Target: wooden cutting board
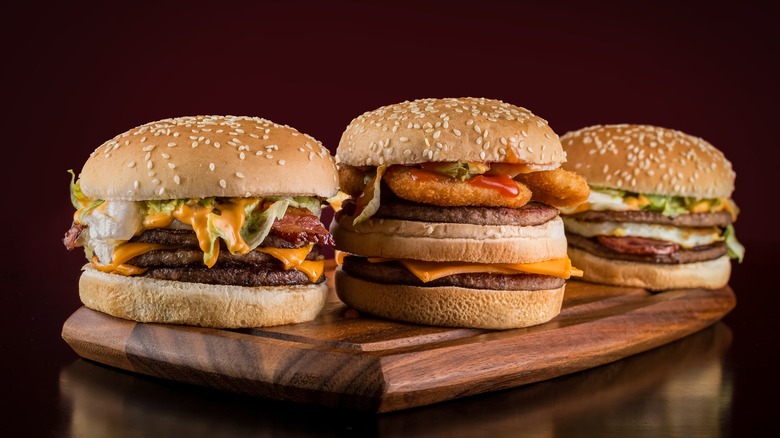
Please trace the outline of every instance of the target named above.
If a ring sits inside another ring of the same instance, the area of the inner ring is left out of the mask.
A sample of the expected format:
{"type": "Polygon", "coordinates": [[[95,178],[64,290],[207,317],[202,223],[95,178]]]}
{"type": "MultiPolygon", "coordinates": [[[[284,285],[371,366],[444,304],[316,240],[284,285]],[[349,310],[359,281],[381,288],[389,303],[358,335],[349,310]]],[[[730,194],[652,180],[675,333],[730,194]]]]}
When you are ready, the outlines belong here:
{"type": "Polygon", "coordinates": [[[230,330],[131,322],[81,307],[64,323],[62,337],[83,358],[140,374],[273,399],[374,412],[389,412],[537,382],[598,366],[669,343],[718,322],[737,302],[730,286],[717,290],[690,289],[651,293],[643,289],[614,287],[571,281],[567,285],[562,311],[554,320],[534,327],[503,331],[430,327],[393,322],[358,314],[333,296],[318,318],[310,322],[262,329],[230,330]]]}

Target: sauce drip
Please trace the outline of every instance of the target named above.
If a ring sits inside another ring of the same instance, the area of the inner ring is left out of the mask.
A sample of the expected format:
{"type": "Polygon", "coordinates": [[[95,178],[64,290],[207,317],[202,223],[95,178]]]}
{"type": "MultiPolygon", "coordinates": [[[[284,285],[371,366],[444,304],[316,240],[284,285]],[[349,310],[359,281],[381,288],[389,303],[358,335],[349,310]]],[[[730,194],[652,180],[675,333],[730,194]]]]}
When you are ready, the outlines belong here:
{"type": "Polygon", "coordinates": [[[515,197],[519,194],[519,190],[517,184],[513,179],[506,175],[498,175],[492,176],[478,175],[468,180],[468,182],[474,186],[498,190],[503,196],[511,197],[515,197]]]}

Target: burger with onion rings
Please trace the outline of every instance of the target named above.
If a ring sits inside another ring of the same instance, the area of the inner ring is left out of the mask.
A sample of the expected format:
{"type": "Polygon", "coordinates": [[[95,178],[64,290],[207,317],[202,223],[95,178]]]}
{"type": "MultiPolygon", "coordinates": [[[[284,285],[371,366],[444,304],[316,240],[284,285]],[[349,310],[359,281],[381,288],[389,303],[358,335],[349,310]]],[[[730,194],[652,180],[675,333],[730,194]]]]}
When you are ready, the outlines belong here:
{"type": "Polygon", "coordinates": [[[524,327],[548,321],[559,314],[567,278],[582,274],[570,264],[559,208],[575,206],[587,199],[589,191],[586,181],[575,173],[559,168],[565,157],[558,137],[546,121],[523,108],[499,101],[482,98],[420,99],[383,107],[354,118],[343,133],[336,154],[342,191],[347,195],[331,226],[340,264],[336,274],[336,290],[340,299],[355,309],[389,319],[429,325],[499,329],[524,327]]]}

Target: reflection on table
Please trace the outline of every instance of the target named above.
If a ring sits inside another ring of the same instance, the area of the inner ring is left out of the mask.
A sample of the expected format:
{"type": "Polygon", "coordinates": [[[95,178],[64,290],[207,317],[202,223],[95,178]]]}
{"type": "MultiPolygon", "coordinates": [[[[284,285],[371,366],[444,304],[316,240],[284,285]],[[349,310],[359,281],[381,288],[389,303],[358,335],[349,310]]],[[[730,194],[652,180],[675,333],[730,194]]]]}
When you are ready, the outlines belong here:
{"type": "Polygon", "coordinates": [[[587,433],[597,436],[644,436],[704,434],[718,437],[721,430],[728,430],[731,395],[731,377],[723,373],[724,356],[731,343],[731,330],[721,322],[711,327],[665,346],[590,370],[522,387],[384,415],[365,414],[300,405],[294,405],[224,393],[132,374],[79,359],[60,373],[60,392],[70,417],[61,419],[68,424],[71,436],[126,436],[177,435],[190,437],[253,436],[333,436],[356,435],[448,437],[467,436],[515,436],[548,437],[587,433]]]}

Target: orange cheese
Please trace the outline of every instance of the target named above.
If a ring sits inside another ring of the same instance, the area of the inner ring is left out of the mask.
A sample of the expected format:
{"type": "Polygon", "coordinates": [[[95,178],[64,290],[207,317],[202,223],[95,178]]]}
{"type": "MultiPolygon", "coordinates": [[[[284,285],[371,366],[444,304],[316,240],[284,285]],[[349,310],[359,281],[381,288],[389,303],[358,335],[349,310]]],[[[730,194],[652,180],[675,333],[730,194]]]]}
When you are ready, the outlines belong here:
{"type": "Polygon", "coordinates": [[[168,249],[169,247],[160,244],[137,242],[128,242],[117,247],[112,254],[112,261],[105,265],[100,263],[96,256],[93,256],[91,261],[94,267],[102,272],[113,273],[127,276],[140,274],[146,271],[146,269],[131,265],[124,264],[129,260],[137,256],[153,250],[168,249]]]}
{"type": "MultiPolygon", "coordinates": [[[[451,275],[469,273],[484,273],[513,274],[526,273],[548,275],[567,279],[573,276],[582,276],[584,272],[572,266],[569,257],[533,263],[507,264],[484,264],[461,262],[432,262],[406,259],[398,261],[423,282],[427,282],[451,275]]],[[[372,262],[380,262],[389,261],[394,259],[368,258],[372,262]]]]}
{"type": "Polygon", "coordinates": [[[300,248],[292,248],[258,247],[257,250],[270,255],[282,262],[286,270],[293,269],[303,272],[313,282],[320,278],[324,270],[324,260],[311,261],[306,259],[314,244],[309,244],[308,246],[300,248]]]}
{"type": "Polygon", "coordinates": [[[163,228],[167,227],[171,225],[174,219],[173,215],[169,213],[158,213],[152,214],[146,216],[143,221],[143,225],[144,229],[163,228]]]}
{"type": "MultiPolygon", "coordinates": [[[[211,242],[208,231],[211,222],[224,233],[221,236],[232,254],[246,254],[251,250],[241,237],[240,232],[246,219],[245,208],[248,204],[259,201],[255,199],[246,198],[237,200],[235,204],[223,204],[219,205],[220,215],[211,214],[214,208],[196,204],[183,204],[174,210],[172,216],[182,222],[191,226],[196,234],[201,250],[207,253],[211,250],[211,242]]],[[[211,267],[216,263],[219,253],[218,242],[213,242],[215,246],[212,257],[205,261],[206,266],[211,267]]]]}
{"type": "MultiPolygon", "coordinates": [[[[256,199],[244,198],[231,203],[218,204],[219,214],[213,214],[214,207],[195,203],[181,205],[171,213],[161,213],[149,215],[144,218],[144,229],[167,227],[176,219],[191,226],[197,237],[200,249],[205,252],[209,251],[212,245],[208,231],[210,226],[217,228],[221,231],[220,237],[225,243],[229,251],[234,254],[246,254],[252,250],[239,234],[246,220],[246,207],[253,202],[260,202],[256,199]]],[[[163,245],[147,243],[129,242],[116,247],[110,264],[103,265],[93,256],[92,263],[100,271],[125,275],[139,275],[147,269],[125,264],[129,260],[148,251],[171,248],[163,245]]],[[[303,272],[312,281],[319,279],[324,271],[324,260],[309,261],[305,259],[315,244],[310,244],[306,247],[289,249],[268,247],[256,249],[268,254],[281,261],[286,270],[293,269],[303,272]]],[[[217,262],[219,254],[219,242],[214,242],[215,247],[211,258],[204,263],[210,268],[217,262]]]]}

